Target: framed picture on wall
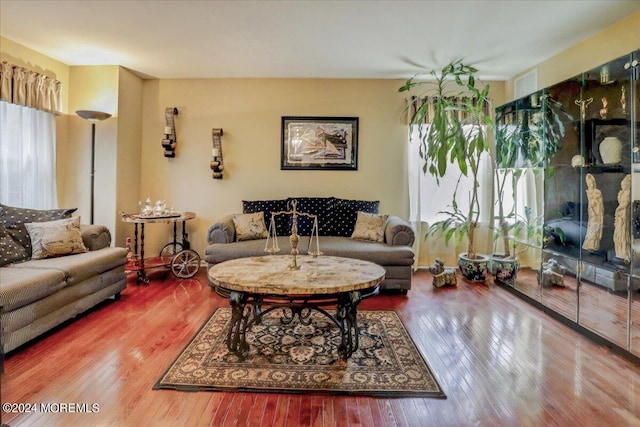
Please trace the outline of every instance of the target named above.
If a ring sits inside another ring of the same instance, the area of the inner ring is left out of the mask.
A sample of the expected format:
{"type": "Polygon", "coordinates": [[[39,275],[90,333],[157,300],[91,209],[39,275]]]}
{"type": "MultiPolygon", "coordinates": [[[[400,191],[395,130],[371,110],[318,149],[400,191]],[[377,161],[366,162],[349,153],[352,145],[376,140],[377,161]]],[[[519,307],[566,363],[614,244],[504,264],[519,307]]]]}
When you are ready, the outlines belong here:
{"type": "Polygon", "coordinates": [[[358,134],[358,117],[282,117],[281,144],[281,170],[357,170],[358,134]]]}

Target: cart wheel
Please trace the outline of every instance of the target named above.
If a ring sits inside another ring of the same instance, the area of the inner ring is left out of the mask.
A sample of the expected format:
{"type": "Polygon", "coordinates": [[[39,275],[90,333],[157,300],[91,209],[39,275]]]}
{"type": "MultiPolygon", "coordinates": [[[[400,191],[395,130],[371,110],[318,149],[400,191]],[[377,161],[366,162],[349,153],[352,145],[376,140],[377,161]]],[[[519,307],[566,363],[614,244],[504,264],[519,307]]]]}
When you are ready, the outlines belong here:
{"type": "Polygon", "coordinates": [[[176,277],[184,279],[193,277],[197,273],[200,266],[200,256],[196,251],[188,249],[179,252],[172,258],[170,267],[172,272],[176,277]]]}
{"type": "Polygon", "coordinates": [[[165,265],[169,265],[174,256],[178,253],[183,250],[183,245],[179,242],[172,242],[165,245],[160,252],[160,257],[165,265]]]}

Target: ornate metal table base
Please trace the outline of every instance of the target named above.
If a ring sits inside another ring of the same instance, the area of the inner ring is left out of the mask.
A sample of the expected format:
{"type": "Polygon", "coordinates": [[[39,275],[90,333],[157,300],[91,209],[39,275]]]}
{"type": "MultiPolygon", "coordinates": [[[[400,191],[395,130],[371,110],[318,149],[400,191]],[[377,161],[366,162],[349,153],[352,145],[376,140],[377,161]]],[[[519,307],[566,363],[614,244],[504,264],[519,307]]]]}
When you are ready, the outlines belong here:
{"type": "Polygon", "coordinates": [[[329,319],[341,330],[341,343],[338,347],[338,356],[344,360],[348,359],[358,347],[357,307],[362,299],[377,294],[380,290],[378,285],[371,288],[359,291],[354,291],[323,295],[307,295],[297,296],[275,295],[266,295],[235,291],[230,291],[230,300],[232,311],[232,316],[227,333],[226,342],[229,350],[243,360],[249,353],[249,345],[246,339],[246,334],[253,324],[260,324],[264,315],[274,310],[282,309],[281,321],[283,325],[291,324],[296,318],[303,324],[308,325],[311,321],[311,312],[315,311],[322,314],[329,319]],[[322,307],[335,306],[335,314],[332,314],[322,307]]]}

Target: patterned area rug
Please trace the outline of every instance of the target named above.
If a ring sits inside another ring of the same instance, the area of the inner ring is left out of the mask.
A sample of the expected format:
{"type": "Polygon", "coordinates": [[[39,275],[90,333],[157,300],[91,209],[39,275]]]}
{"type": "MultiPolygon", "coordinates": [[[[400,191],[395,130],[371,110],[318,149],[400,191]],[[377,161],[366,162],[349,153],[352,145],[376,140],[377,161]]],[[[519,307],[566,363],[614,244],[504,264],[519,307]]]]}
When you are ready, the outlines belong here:
{"type": "Polygon", "coordinates": [[[277,309],[265,316],[261,325],[253,325],[246,337],[251,350],[244,362],[229,352],[224,341],[231,314],[230,308],[218,308],[153,387],[155,389],[173,389],[183,391],[236,391],[302,393],[322,393],[398,397],[426,397],[447,398],[396,313],[392,311],[358,311],[359,349],[345,362],[338,359],[337,350],[340,340],[339,329],[322,314],[313,311],[311,325],[302,325],[298,319],[288,325],[282,325],[277,309]]]}

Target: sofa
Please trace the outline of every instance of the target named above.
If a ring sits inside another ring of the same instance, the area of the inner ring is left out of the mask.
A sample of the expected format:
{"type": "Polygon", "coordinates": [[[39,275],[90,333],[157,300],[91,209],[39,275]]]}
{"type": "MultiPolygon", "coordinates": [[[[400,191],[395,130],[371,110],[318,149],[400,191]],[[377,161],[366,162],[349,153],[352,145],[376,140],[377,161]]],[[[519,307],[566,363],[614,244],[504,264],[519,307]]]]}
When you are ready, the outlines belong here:
{"type": "Polygon", "coordinates": [[[17,208],[0,204],[0,318],[2,353],[9,352],[107,299],[112,298],[117,299],[126,285],[125,265],[127,261],[127,251],[123,248],[111,247],[111,235],[106,227],[99,225],[80,225],[80,217],[71,215],[76,209],[63,209],[41,210],[17,208]]]}
{"type": "MultiPolygon", "coordinates": [[[[405,294],[410,290],[414,259],[413,245],[415,238],[414,231],[409,223],[397,216],[378,214],[379,202],[328,197],[296,197],[276,200],[243,201],[242,213],[230,214],[210,225],[207,231],[207,245],[204,258],[208,268],[218,263],[238,258],[268,255],[266,251],[268,230],[274,229],[281,256],[290,253],[291,215],[272,215],[272,213],[290,210],[295,200],[296,211],[313,215],[317,218],[317,229],[318,241],[316,245],[313,217],[298,216],[297,227],[299,254],[306,254],[319,248],[324,255],[361,259],[375,263],[385,268],[385,279],[381,284],[381,290],[398,290],[405,294]]],[[[216,287],[209,281],[209,286],[216,287]]]]}

